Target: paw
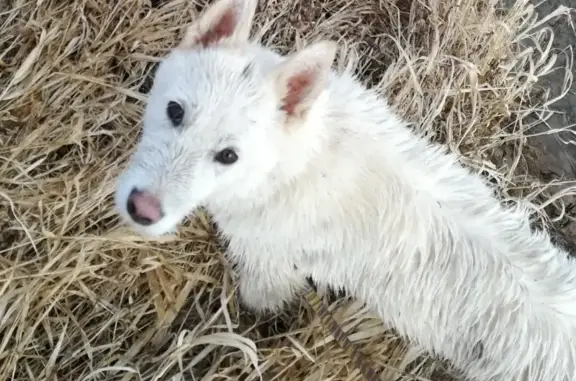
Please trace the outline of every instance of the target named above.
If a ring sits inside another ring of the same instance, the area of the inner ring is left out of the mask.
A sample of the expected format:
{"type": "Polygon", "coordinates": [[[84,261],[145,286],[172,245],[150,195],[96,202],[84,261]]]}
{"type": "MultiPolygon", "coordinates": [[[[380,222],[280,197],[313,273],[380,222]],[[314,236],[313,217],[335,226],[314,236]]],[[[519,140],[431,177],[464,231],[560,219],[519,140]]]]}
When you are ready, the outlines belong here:
{"type": "Polygon", "coordinates": [[[261,315],[269,315],[277,313],[284,307],[284,300],[274,300],[272,296],[267,293],[259,293],[252,289],[240,287],[238,291],[238,297],[241,305],[254,313],[261,315]]]}
{"type": "Polygon", "coordinates": [[[257,282],[248,280],[240,279],[240,282],[238,290],[238,297],[241,305],[254,313],[261,315],[268,315],[275,314],[284,308],[286,299],[291,296],[283,294],[276,289],[257,284],[257,282]]]}

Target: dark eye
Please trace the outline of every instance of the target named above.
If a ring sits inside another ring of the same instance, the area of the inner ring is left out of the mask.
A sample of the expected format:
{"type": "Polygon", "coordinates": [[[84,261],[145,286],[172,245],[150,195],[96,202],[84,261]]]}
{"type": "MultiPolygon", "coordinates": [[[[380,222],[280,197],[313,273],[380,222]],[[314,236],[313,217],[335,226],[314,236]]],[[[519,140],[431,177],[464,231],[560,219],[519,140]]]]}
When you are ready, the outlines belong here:
{"type": "Polygon", "coordinates": [[[181,105],[176,102],[172,101],[170,101],[167,106],[167,110],[166,111],[168,116],[170,120],[174,126],[175,127],[179,126],[181,124],[184,117],[184,110],[181,105]]]}
{"type": "Polygon", "coordinates": [[[237,161],[238,157],[236,153],[233,149],[227,148],[215,154],[214,160],[222,164],[223,164],[227,165],[232,164],[237,161]]]}

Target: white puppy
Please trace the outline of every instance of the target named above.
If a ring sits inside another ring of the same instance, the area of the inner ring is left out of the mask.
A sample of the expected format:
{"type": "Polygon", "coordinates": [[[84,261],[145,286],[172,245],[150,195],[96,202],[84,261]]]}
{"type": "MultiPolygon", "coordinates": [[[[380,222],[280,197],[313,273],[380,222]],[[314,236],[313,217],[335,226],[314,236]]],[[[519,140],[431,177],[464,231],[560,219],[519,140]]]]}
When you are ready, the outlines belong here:
{"type": "Polygon", "coordinates": [[[142,138],[128,167],[119,180],[116,201],[119,212],[141,235],[156,236],[174,231],[179,223],[201,205],[206,206],[229,242],[228,255],[238,264],[241,298],[247,306],[262,311],[276,311],[305,286],[305,276],[310,276],[320,285],[342,288],[374,309],[387,322],[432,353],[450,360],[465,376],[477,381],[576,381],[576,266],[566,253],[552,245],[547,234],[531,231],[525,210],[504,208],[482,180],[461,167],[454,156],[416,135],[391,112],[385,101],[351,77],[330,70],[335,56],[334,42],[317,42],[285,58],[249,39],[256,0],[218,0],[189,28],[183,40],[160,64],[145,112],[142,138]]]}

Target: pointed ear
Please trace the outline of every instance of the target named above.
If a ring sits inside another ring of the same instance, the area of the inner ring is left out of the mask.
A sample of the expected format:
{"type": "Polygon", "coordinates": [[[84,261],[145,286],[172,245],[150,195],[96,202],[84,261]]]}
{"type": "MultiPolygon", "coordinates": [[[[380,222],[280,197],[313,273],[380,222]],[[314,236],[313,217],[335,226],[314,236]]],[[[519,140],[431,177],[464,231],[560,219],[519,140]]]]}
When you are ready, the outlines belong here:
{"type": "Polygon", "coordinates": [[[197,47],[208,47],[217,44],[223,40],[228,39],[238,41],[246,41],[248,40],[257,3],[258,0],[216,0],[214,3],[205,9],[198,19],[191,24],[187,29],[183,39],[177,47],[181,49],[191,49],[197,47]]]}
{"type": "Polygon", "coordinates": [[[280,64],[273,70],[272,77],[273,85],[277,93],[280,100],[280,107],[286,114],[288,118],[304,118],[310,108],[325,87],[336,52],[336,43],[329,41],[320,41],[312,44],[293,54],[280,64]]]}

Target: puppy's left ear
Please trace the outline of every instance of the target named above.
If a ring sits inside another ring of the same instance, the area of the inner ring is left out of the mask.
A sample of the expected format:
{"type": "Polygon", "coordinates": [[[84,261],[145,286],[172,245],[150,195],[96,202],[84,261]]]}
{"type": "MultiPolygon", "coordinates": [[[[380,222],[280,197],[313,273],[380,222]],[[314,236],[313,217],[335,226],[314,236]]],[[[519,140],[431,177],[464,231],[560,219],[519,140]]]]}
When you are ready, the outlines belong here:
{"type": "Polygon", "coordinates": [[[195,21],[188,27],[183,39],[178,46],[179,49],[191,49],[199,47],[204,48],[218,44],[224,40],[235,41],[247,41],[249,36],[258,0],[217,0],[205,10],[196,21],[195,21]]]}
{"type": "Polygon", "coordinates": [[[305,118],[309,110],[324,88],[327,82],[331,67],[335,58],[337,46],[335,42],[329,41],[321,41],[312,44],[293,54],[275,68],[272,73],[272,83],[280,102],[279,106],[284,112],[288,119],[298,118],[300,119],[305,118]]]}

